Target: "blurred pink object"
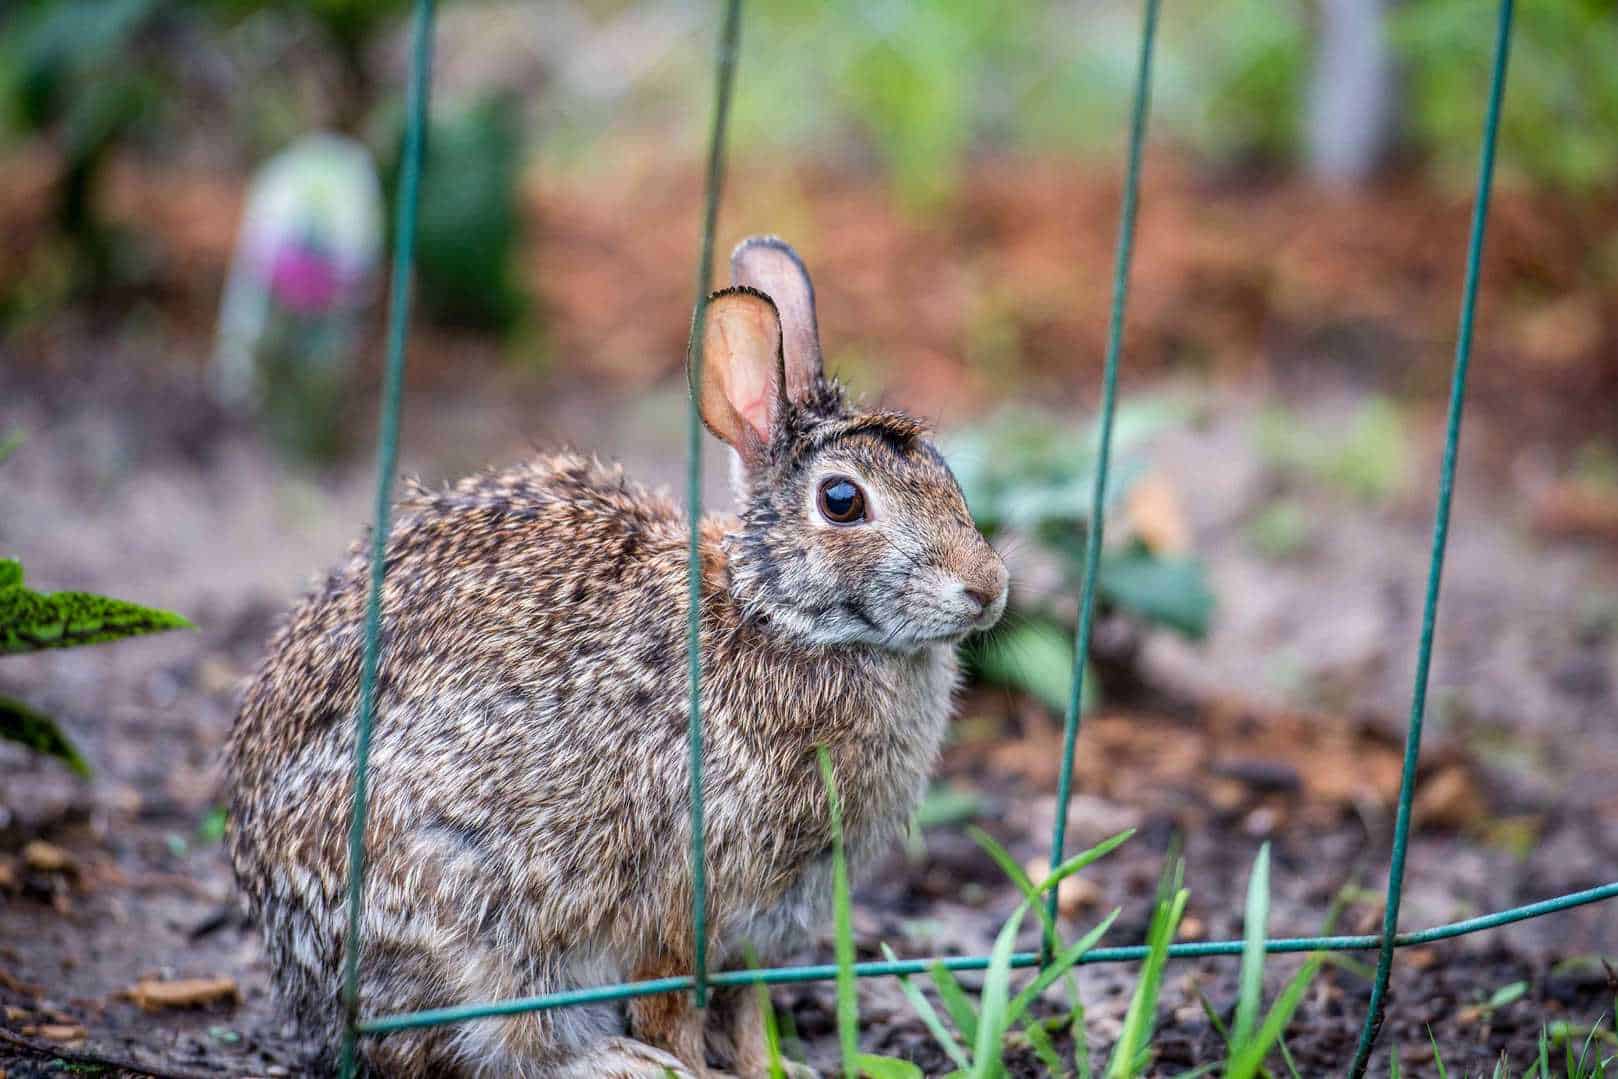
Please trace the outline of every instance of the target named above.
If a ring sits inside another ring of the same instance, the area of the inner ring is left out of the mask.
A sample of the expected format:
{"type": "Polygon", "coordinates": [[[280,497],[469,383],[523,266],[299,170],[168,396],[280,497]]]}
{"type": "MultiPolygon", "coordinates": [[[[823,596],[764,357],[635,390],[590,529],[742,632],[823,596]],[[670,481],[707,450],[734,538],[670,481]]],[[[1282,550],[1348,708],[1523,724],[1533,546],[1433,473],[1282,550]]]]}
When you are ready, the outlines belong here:
{"type": "Polygon", "coordinates": [[[334,261],[314,246],[294,242],[283,247],[273,255],[270,270],[270,288],[273,298],[291,311],[304,315],[316,315],[334,308],[345,290],[334,261]]]}
{"type": "Polygon", "coordinates": [[[356,327],[373,297],[382,245],[382,195],[372,158],[364,145],[344,137],[320,133],[299,140],[262,167],[250,188],[238,243],[221,308],[214,381],[220,399],[231,406],[249,403],[262,395],[265,363],[326,368],[337,374],[353,364],[349,351],[356,327]]]}

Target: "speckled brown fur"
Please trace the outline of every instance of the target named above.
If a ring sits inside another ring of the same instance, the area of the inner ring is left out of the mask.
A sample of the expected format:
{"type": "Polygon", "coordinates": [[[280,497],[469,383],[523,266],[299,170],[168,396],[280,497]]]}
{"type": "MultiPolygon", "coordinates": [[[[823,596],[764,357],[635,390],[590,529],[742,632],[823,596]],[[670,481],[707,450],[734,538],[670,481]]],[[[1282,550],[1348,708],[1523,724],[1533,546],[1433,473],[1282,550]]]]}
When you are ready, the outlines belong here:
{"type": "MultiPolygon", "coordinates": [[[[686,740],[687,522],[675,504],[592,459],[564,452],[469,478],[439,493],[415,489],[399,507],[388,541],[384,639],[370,772],[369,859],[361,964],[364,1014],[405,1011],[687,972],[692,963],[686,740]]],[[[771,962],[819,924],[829,899],[829,825],[815,747],[828,749],[843,795],[851,860],[856,869],[904,829],[936,757],[956,679],[955,642],[997,618],[1004,602],[1004,566],[973,527],[955,482],[918,423],[897,413],[853,412],[819,369],[818,347],[783,356],[776,338],[709,343],[706,365],[757,363],[749,374],[774,378],[774,421],[754,446],[732,441],[748,460],[739,516],[703,520],[701,630],[710,961],[737,962],[748,943],[771,962]],[[829,471],[859,477],[880,512],[860,528],[829,527],[814,515],[815,483],[829,471]]],[[[227,753],[233,813],[230,849],[240,885],[261,924],[279,990],[299,1019],[329,1047],[337,1040],[353,738],[368,563],[357,543],[344,563],[291,613],[245,695],[227,753]]],[[[649,1075],[706,1073],[702,1016],[678,995],[394,1034],[365,1042],[370,1068],[394,1075],[649,1075]]],[[[745,1030],[714,1042],[744,1047],[728,1065],[752,1074],[760,1039],[745,1030]]],[[[745,258],[791,255],[778,241],[752,241],[736,254],[745,285],[745,258]]],[[[728,290],[714,304],[767,303],[762,294],[728,290]]],[[[790,273],[772,280],[778,292],[796,287],[790,273]]]]}

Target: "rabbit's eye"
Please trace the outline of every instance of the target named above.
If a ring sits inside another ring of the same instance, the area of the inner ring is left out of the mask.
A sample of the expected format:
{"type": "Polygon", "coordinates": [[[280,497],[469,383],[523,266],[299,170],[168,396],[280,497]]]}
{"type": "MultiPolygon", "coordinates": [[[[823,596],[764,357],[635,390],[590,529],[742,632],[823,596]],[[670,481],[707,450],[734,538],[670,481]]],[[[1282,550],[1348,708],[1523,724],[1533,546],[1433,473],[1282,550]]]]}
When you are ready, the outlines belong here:
{"type": "Polygon", "coordinates": [[[833,476],[822,481],[819,487],[818,502],[820,512],[830,522],[843,525],[859,523],[865,519],[866,513],[865,494],[855,482],[845,476],[833,476]]]}

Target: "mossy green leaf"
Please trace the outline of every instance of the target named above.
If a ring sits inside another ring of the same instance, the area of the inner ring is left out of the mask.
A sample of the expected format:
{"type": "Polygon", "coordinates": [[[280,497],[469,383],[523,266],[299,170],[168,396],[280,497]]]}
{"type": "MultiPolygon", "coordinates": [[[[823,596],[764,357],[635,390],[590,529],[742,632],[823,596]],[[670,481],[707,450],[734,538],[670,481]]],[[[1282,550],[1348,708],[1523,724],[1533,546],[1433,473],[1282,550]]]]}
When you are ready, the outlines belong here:
{"type": "Polygon", "coordinates": [[[0,696],[0,738],[19,743],[38,752],[55,757],[63,762],[78,775],[89,779],[91,772],[90,767],[74,745],[53,719],[12,698],[0,696]]]}
{"type": "Polygon", "coordinates": [[[192,623],[178,614],[100,595],[82,592],[38,593],[24,587],[20,562],[0,559],[0,654],[13,654],[99,643],[174,629],[193,628],[192,623]]]}

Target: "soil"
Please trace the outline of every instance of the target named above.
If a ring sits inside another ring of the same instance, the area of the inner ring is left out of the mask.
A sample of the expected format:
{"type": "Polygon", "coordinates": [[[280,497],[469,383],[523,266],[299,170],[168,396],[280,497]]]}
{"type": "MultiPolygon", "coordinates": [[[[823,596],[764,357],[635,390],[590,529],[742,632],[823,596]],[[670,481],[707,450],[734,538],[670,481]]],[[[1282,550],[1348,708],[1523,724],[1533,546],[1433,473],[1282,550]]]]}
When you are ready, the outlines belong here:
{"type": "MultiPolygon", "coordinates": [[[[1120,906],[1108,944],[1139,943],[1166,857],[1183,850],[1192,898],[1182,940],[1239,937],[1247,871],[1262,840],[1274,847],[1272,935],[1314,934],[1342,895],[1338,932],[1376,932],[1430,539],[1444,351],[1421,346],[1453,310],[1447,285],[1410,293],[1452,251],[1465,206],[1440,206],[1431,238],[1408,191],[1371,195],[1357,213],[1409,203],[1382,254],[1336,264],[1308,253],[1351,234],[1349,219],[1316,218],[1299,191],[1259,193],[1243,230],[1232,224],[1237,195],[1206,190],[1212,223],[1173,211],[1199,190],[1173,175],[1148,194],[1142,239],[1163,227],[1182,240],[1143,243],[1139,351],[1155,390],[1194,397],[1199,418],[1157,442],[1150,459],[1207,564],[1221,607],[1209,640],[1195,644],[1107,619],[1104,700],[1082,731],[1069,830],[1074,849],[1131,826],[1138,835],[1088,873],[1067,925],[1075,934],[1120,906]],[[1367,500],[1267,456],[1257,434],[1267,402],[1284,401],[1296,428],[1326,433],[1349,424],[1373,386],[1398,393],[1410,449],[1393,488],[1367,500]],[[1286,288],[1267,278],[1253,323],[1224,287],[1300,219],[1314,230],[1287,251],[1286,288]],[[1280,497],[1302,507],[1304,539],[1282,554],[1256,544],[1251,523],[1280,497]],[[1356,295],[1354,348],[1316,310],[1336,287],[1356,295]],[[1416,252],[1397,284],[1367,283],[1398,243],[1416,252]]],[[[370,515],[369,397],[354,402],[354,453],[321,473],[279,462],[249,425],[208,402],[199,319],[207,267],[170,282],[156,328],[127,330],[82,309],[12,340],[0,370],[0,429],[25,429],[29,439],[0,470],[7,494],[0,544],[22,558],[34,587],[98,590],[185,612],[198,631],[5,661],[4,689],[59,717],[96,768],[91,781],[0,744],[0,1067],[7,1079],[103,1067],[109,1075],[306,1075],[309,1049],[277,1016],[256,931],[239,915],[214,821],[233,695],[288,601],[344,548],[370,515]],[[237,994],[216,1004],[141,1010],[128,991],[150,978],[231,978],[237,994]]],[[[1514,396],[1508,375],[1545,368],[1505,319],[1468,430],[1446,574],[1402,924],[1420,928],[1611,881],[1618,872],[1618,536],[1578,499],[1608,497],[1570,480],[1573,452],[1610,427],[1609,330],[1548,346],[1566,365],[1514,396]]],[[[622,236],[613,196],[538,186],[534,215],[550,228],[530,267],[546,298],[554,365],[503,365],[488,343],[423,327],[405,421],[406,468],[433,482],[558,441],[594,448],[653,483],[679,480],[685,412],[677,365],[629,365],[634,352],[678,357],[683,285],[635,284],[614,316],[600,306],[601,287],[686,248],[681,236],[660,256],[622,236]]],[[[952,234],[930,236],[894,223],[868,193],[810,186],[828,236],[874,219],[866,254],[825,241],[824,325],[829,344],[857,337],[877,360],[846,354],[855,385],[958,423],[998,395],[958,354],[957,304],[906,282],[952,275],[951,243],[974,252],[963,264],[1064,294],[1076,272],[1049,236],[1110,235],[1111,181],[1068,182],[1036,170],[1020,187],[991,175],[952,234]]],[[[979,686],[965,697],[939,781],[973,806],[969,817],[936,825],[856,892],[860,955],[985,954],[1017,896],[964,828],[975,821],[1028,863],[1045,853],[1055,808],[1060,719],[1023,696],[979,686]]],[[[1407,1075],[1434,1074],[1428,1029],[1453,1073],[1480,1071],[1505,1049],[1522,1069],[1544,1023],[1611,1021],[1615,987],[1595,956],[1618,957],[1618,905],[1601,904],[1400,954],[1373,1075],[1398,1051],[1407,1075]],[[1490,995],[1521,980],[1527,991],[1496,1009],[1490,995]]],[[[1154,1074],[1169,1075],[1216,1057],[1220,1044],[1198,994],[1227,1019],[1236,994],[1234,960],[1174,963],[1162,997],[1154,1074]]],[[[1302,1075],[1341,1072],[1365,1010],[1364,971],[1330,965],[1309,990],[1286,1041],[1302,1075]]],[[[1065,368],[1015,380],[1026,397],[1089,376],[1098,312],[1057,307],[1044,322],[1019,316],[1027,355],[1066,355],[1065,368]]],[[[891,981],[863,985],[864,1048],[909,1057],[933,1075],[950,1069],[891,981]]],[[[1098,1063],[1120,1028],[1136,967],[1116,963],[1081,968],[1088,1037],[1098,1063]]],[[[837,1056],[831,987],[809,983],[775,991],[811,1062],[829,1073],[837,1056]]],[[[1503,250],[1518,227],[1562,243],[1573,228],[1504,199],[1503,250]]],[[[1050,568],[1019,549],[1013,571],[1024,589],[1051,589],[1050,568]]],[[[1567,288],[1613,326],[1606,300],[1576,281],[1567,288]]],[[[1302,960],[1277,957],[1266,972],[1271,994],[1302,960]]],[[[724,504],[722,461],[708,454],[709,499],[724,504]]],[[[689,220],[682,187],[650,214],[689,220]]],[[[1104,266],[1104,240],[1084,241],[1086,265],[1104,266]]],[[[738,231],[761,211],[742,198],[738,231]]],[[[1040,1073],[1024,1050],[1016,1074],[1040,1073]]]]}

